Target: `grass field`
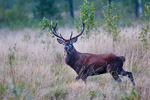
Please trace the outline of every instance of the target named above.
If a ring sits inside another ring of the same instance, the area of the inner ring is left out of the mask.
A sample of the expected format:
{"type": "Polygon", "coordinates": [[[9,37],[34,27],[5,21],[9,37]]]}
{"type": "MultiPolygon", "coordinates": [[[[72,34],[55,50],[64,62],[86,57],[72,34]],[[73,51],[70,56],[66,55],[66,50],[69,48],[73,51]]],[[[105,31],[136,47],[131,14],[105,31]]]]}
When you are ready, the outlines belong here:
{"type": "MultiPolygon", "coordinates": [[[[133,88],[132,84],[127,77],[121,77],[122,81],[122,84],[118,84],[112,77],[111,75],[107,74],[100,75],[98,76],[88,77],[86,85],[82,80],[75,81],[76,73],[69,66],[64,63],[63,52],[64,54],[63,46],[57,43],[56,38],[53,38],[37,29],[36,30],[26,29],[16,31],[12,31],[5,29],[0,29],[0,93],[0,100],[149,100],[150,96],[150,46],[145,50],[142,45],[141,41],[137,38],[140,31],[139,27],[131,28],[127,28],[121,29],[120,36],[120,41],[116,42],[113,42],[112,38],[100,32],[96,35],[92,35],[89,39],[80,38],[74,46],[78,51],[82,52],[98,54],[105,53],[115,53],[116,55],[125,56],[126,60],[124,64],[124,69],[128,71],[132,71],[135,79],[136,86],[137,87],[133,88]]],[[[60,29],[59,33],[60,32],[67,37],[69,37],[70,29],[60,29]]]]}

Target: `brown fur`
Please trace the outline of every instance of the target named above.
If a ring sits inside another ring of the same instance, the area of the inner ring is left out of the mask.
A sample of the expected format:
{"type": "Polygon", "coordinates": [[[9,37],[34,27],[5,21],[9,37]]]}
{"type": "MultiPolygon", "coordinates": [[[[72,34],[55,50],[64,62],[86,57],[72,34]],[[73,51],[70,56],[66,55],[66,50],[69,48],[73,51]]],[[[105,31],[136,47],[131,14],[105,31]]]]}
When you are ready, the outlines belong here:
{"type": "MultiPolygon", "coordinates": [[[[73,54],[74,55],[72,55],[70,60],[66,60],[65,59],[66,63],[67,64],[75,70],[78,75],[76,78],[78,81],[80,78],[84,81],[86,81],[87,77],[90,76],[103,74],[108,73],[110,73],[117,82],[121,82],[121,80],[118,75],[128,76],[132,82],[133,84],[134,85],[135,85],[133,77],[131,72],[124,71],[123,69],[123,65],[124,61],[121,59],[125,59],[122,55],[121,57],[114,55],[116,54],[100,54],[96,55],[96,54],[83,53],[77,52],[75,49],[73,54]]],[[[65,58],[67,59],[67,57],[65,58]]]]}

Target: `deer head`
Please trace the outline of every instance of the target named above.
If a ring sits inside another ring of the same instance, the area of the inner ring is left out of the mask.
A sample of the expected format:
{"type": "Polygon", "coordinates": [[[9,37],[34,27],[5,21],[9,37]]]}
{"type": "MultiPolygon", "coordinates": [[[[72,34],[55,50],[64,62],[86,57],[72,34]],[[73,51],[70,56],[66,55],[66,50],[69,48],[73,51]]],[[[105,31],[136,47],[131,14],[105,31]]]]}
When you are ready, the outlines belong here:
{"type": "Polygon", "coordinates": [[[56,31],[57,23],[56,24],[54,27],[52,27],[53,34],[57,37],[58,44],[59,43],[64,45],[64,50],[68,53],[66,54],[70,54],[74,49],[75,51],[73,44],[74,43],[76,42],[79,36],[81,36],[84,31],[85,25],[85,23],[81,23],[83,24],[83,28],[81,32],[79,33],[81,34],[76,35],[78,36],[72,37],[73,33],[74,32],[71,32],[70,39],[66,39],[62,37],[62,35],[57,33],[56,31]]]}

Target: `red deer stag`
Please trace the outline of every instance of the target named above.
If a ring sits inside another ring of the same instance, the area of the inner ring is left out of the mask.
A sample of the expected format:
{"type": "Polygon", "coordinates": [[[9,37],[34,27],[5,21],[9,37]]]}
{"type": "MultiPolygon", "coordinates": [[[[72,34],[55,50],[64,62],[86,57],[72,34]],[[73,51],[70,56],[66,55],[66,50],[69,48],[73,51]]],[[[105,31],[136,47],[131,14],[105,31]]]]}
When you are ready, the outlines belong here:
{"type": "Polygon", "coordinates": [[[87,77],[90,76],[102,74],[106,73],[110,73],[115,80],[120,83],[121,83],[121,80],[119,76],[120,75],[129,77],[133,85],[135,85],[134,79],[131,72],[128,72],[123,69],[123,64],[125,61],[125,57],[123,56],[117,56],[114,54],[101,54],[95,55],[97,54],[81,53],[79,52],[74,48],[73,43],[75,43],[77,40],[79,36],[81,36],[84,31],[85,25],[83,22],[83,28],[80,34],[74,37],[72,37],[72,34],[74,33],[71,33],[70,39],[64,39],[60,33],[60,35],[56,32],[57,22],[56,24],[52,29],[53,33],[57,38],[58,43],[63,44],[64,46],[65,56],[65,60],[66,64],[73,68],[78,75],[76,78],[76,80],[79,80],[80,78],[84,81],[86,81],[87,77]]]}

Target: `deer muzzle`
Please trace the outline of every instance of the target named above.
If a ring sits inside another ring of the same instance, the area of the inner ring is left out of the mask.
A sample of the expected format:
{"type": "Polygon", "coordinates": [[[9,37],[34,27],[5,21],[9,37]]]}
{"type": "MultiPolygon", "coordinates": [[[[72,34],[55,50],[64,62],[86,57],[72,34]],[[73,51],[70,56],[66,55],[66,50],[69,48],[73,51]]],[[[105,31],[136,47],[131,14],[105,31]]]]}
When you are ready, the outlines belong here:
{"type": "Polygon", "coordinates": [[[65,46],[64,49],[67,51],[69,51],[69,47],[65,46]]]}

